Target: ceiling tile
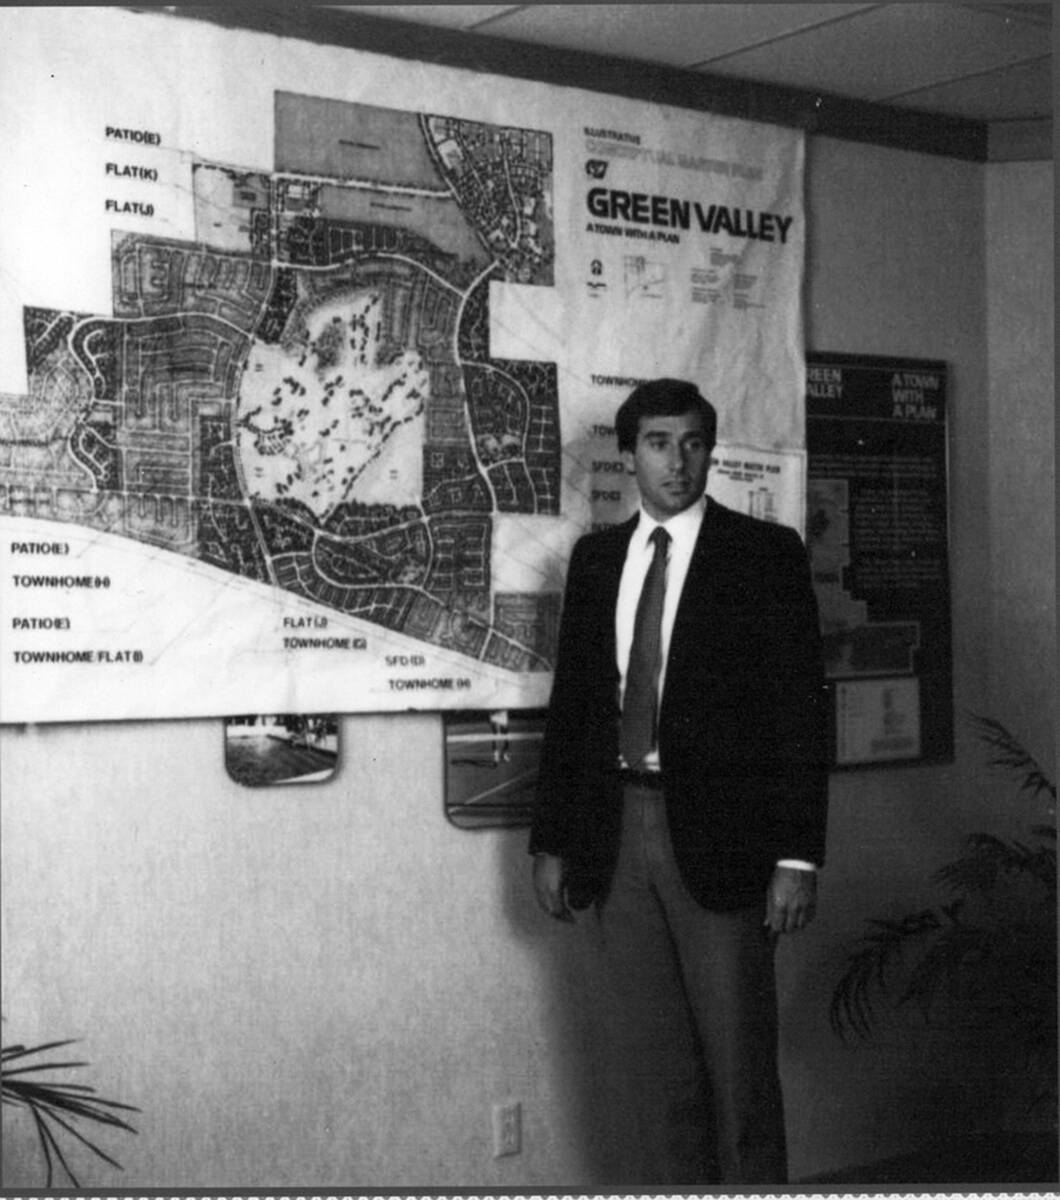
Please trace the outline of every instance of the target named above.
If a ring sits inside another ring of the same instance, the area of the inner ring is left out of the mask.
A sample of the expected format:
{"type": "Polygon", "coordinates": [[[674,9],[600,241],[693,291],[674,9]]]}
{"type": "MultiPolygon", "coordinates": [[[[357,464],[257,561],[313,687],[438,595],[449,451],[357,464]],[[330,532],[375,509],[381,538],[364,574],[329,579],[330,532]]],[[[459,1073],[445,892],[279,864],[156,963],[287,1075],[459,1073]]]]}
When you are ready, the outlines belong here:
{"type": "Polygon", "coordinates": [[[682,67],[700,63],[762,41],[825,21],[833,21],[874,6],[853,4],[660,4],[536,4],[513,8],[509,14],[490,22],[482,32],[500,37],[682,67]]]}
{"type": "Polygon", "coordinates": [[[947,4],[899,4],[877,6],[846,21],[823,26],[708,64],[709,72],[883,101],[971,74],[1042,56],[1042,27],[976,8],[947,4]]]}
{"type": "Polygon", "coordinates": [[[513,5],[434,5],[426,4],[392,5],[357,4],[353,5],[331,5],[327,6],[356,15],[366,15],[461,30],[470,30],[483,21],[496,17],[512,9],[513,5]]]}
{"type": "Polygon", "coordinates": [[[1014,0],[1010,2],[986,0],[969,0],[963,6],[975,8],[1024,21],[1051,27],[1053,17],[1052,4],[1025,0],[1014,0]]]}
{"type": "Polygon", "coordinates": [[[739,4],[704,4],[702,48],[705,56],[694,61],[701,66],[707,65],[710,61],[770,41],[833,22],[843,22],[856,14],[865,12],[877,6],[873,4],[844,4],[840,3],[800,4],[743,3],[739,4]]]}
{"type": "Polygon", "coordinates": [[[460,5],[328,5],[346,12],[478,33],[516,41],[681,67],[697,67],[708,73],[827,92],[928,111],[972,116],[982,120],[1032,118],[1052,109],[1049,50],[1052,9],[1050,4],[977,0],[968,3],[814,4],[741,3],[460,5]]]}
{"type": "Polygon", "coordinates": [[[890,103],[898,106],[986,121],[999,120],[1024,120],[1051,116],[1053,107],[1052,68],[1050,55],[1036,61],[974,76],[948,84],[908,94],[890,103]]]}

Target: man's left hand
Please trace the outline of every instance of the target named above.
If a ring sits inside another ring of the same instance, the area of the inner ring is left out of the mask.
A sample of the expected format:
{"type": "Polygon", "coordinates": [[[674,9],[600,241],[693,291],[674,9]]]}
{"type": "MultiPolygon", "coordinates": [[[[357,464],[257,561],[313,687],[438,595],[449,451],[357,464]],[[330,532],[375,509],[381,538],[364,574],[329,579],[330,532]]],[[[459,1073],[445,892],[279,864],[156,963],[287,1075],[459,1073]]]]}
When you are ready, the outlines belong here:
{"type": "Polygon", "coordinates": [[[774,934],[794,932],[803,928],[813,920],[816,908],[816,871],[777,865],[767,892],[766,916],[764,924],[774,934]]]}

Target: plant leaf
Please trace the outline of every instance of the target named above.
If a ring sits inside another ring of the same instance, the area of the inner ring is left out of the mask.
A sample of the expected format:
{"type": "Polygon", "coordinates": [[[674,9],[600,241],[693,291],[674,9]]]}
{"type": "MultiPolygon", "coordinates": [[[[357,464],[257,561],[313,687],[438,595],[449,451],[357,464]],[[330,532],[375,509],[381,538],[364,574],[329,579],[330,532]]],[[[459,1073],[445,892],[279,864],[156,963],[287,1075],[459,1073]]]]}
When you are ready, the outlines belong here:
{"type": "Polygon", "coordinates": [[[50,1189],[53,1185],[54,1177],[54,1169],[50,1146],[51,1137],[43,1118],[37,1110],[33,1109],[31,1114],[36,1126],[38,1134],[38,1139],[45,1157],[46,1169],[46,1188],[50,1189]]]}
{"type": "Polygon", "coordinates": [[[38,1054],[76,1044],[76,1040],[69,1039],[47,1043],[29,1048],[22,1045],[15,1045],[3,1047],[0,1057],[3,1061],[38,1054]]]}
{"type": "Polygon", "coordinates": [[[874,999],[887,997],[891,991],[890,972],[901,961],[908,946],[926,935],[936,933],[943,924],[936,911],[928,909],[899,918],[883,919],[875,918],[867,921],[868,930],[855,944],[847,959],[846,967],[833,992],[829,1010],[829,1020],[834,1031],[843,1038],[849,1032],[863,1039],[870,1037],[877,1018],[874,999]]]}
{"type": "Polygon", "coordinates": [[[29,1048],[20,1044],[4,1047],[0,1075],[0,1097],[4,1104],[27,1108],[33,1119],[46,1168],[47,1188],[52,1187],[59,1169],[65,1173],[73,1187],[80,1187],[59,1141],[60,1131],[76,1140],[103,1161],[121,1171],[121,1164],[92,1140],[75,1127],[74,1122],[83,1120],[135,1134],[138,1130],[117,1114],[139,1112],[135,1106],[99,1097],[91,1085],[40,1078],[41,1072],[78,1069],[89,1064],[72,1061],[30,1062],[13,1068],[10,1064],[74,1044],[71,1040],[52,1042],[29,1048]]]}
{"type": "Polygon", "coordinates": [[[2,1072],[2,1078],[6,1080],[13,1077],[25,1074],[51,1070],[58,1070],[84,1068],[90,1064],[84,1062],[48,1062],[11,1069],[5,1068],[2,1072]]]}
{"type": "Polygon", "coordinates": [[[53,1114],[52,1119],[60,1126],[89,1149],[93,1153],[118,1170],[123,1170],[122,1165],[106,1153],[98,1146],[83,1135],[68,1122],[53,1114]]]}
{"type": "Polygon", "coordinates": [[[1055,802],[1057,789],[1033,757],[1000,721],[976,714],[969,714],[969,721],[976,726],[979,738],[993,748],[993,756],[987,760],[992,765],[1009,768],[1022,773],[1019,791],[1029,791],[1035,796],[1044,790],[1055,802]]]}
{"type": "Polygon", "coordinates": [[[47,1131],[47,1135],[51,1148],[69,1179],[75,1188],[81,1185],[74,1175],[71,1169],[55,1135],[48,1125],[46,1119],[42,1117],[42,1128],[47,1131]]]}
{"type": "Polygon", "coordinates": [[[1056,884],[1056,857],[1054,848],[1041,846],[1032,848],[1013,840],[1005,840],[988,833],[975,833],[966,838],[967,850],[959,859],[945,865],[934,873],[932,881],[948,886],[953,890],[984,894],[995,888],[1001,874],[1023,874],[1037,880],[1054,892],[1056,884]]]}
{"type": "Polygon", "coordinates": [[[23,1104],[62,1111],[103,1124],[119,1126],[137,1132],[108,1109],[137,1112],[135,1107],[118,1102],[81,1094],[68,1094],[54,1087],[20,1080],[11,1086],[11,1094],[18,1097],[23,1104]]]}

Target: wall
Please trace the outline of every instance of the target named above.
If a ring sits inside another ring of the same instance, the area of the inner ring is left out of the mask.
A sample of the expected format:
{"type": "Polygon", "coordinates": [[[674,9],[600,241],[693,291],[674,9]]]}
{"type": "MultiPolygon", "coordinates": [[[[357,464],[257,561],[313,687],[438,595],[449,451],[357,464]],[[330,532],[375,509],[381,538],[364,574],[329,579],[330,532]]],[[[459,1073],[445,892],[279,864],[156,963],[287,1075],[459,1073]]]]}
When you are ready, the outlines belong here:
{"type": "Polygon", "coordinates": [[[916,1021],[892,1023],[875,1042],[846,1044],[830,1034],[823,1014],[844,948],[866,917],[910,912],[942,898],[928,883],[931,872],[958,852],[963,835],[977,829],[1025,833],[1027,812],[983,765],[983,753],[960,714],[981,713],[1000,718],[1051,766],[1054,705],[1050,667],[1055,657],[1051,555],[1052,352],[1042,328],[1052,329],[1051,254],[1042,243],[1051,224],[1051,177],[1044,166],[1030,171],[1038,184],[1023,201],[1024,167],[992,168],[815,138],[808,159],[809,246],[807,344],[810,348],[941,358],[950,366],[950,513],[957,750],[953,766],[836,774],[832,780],[828,869],[822,874],[821,915],[801,948],[789,947],[787,1018],[793,1173],[811,1175],[888,1157],[930,1142],[936,1136],[971,1131],[997,1118],[995,1090],[981,1076],[988,1067],[975,1048],[926,1036],[916,1021]],[[1003,229],[1005,276],[1020,298],[1004,299],[987,288],[987,263],[996,264],[1003,229]],[[1017,326],[1031,331],[1003,362],[992,357],[1017,326]],[[1017,418],[999,388],[1011,380],[1020,389],[1017,418]],[[1023,621],[1009,621],[1009,590],[1023,621]]]}
{"type": "MultiPolygon", "coordinates": [[[[524,835],[457,832],[443,820],[441,725],[430,715],[349,719],[342,728],[345,763],[331,784],[252,790],[226,778],[220,721],[4,728],[2,735],[5,1043],[77,1038],[99,1092],[140,1106],[139,1137],[111,1136],[104,1143],[126,1167],[121,1178],[80,1152],[71,1161],[83,1185],[140,1187],[512,1185],[589,1178],[591,1154],[578,1137],[589,1072],[572,1074],[592,1033],[576,993],[584,986],[579,958],[551,942],[552,929],[531,908],[524,835]],[[510,1096],[524,1103],[526,1152],[518,1158],[491,1158],[490,1104],[510,1096]]],[[[4,1186],[43,1184],[26,1123],[5,1110],[4,1186]]]]}
{"type": "MultiPolygon", "coordinates": [[[[111,1187],[593,1187],[621,1179],[622,1113],[607,1102],[607,1069],[593,1068],[592,961],[580,952],[577,930],[549,924],[532,907],[522,833],[458,833],[443,820],[440,722],[429,716],[347,718],[342,725],[346,762],[332,783],[307,789],[243,790],[224,776],[219,721],[1,729],[4,1042],[78,1037],[99,1091],[141,1106],[140,1137],[106,1139],[127,1169],[122,1177],[78,1154],[82,1185],[111,1187]],[[511,1096],[524,1102],[524,1153],[494,1161],[489,1142],[489,1105],[511,1096]]],[[[944,358],[951,366],[951,511],[956,708],[999,715],[1046,753],[1053,695],[1035,666],[1053,644],[1045,491],[1051,387],[1041,364],[1052,302],[1040,237],[1052,191],[1044,168],[995,168],[820,138],[809,142],[807,344],[814,349],[944,358]]],[[[827,1002],[842,950],[863,919],[933,899],[927,878],[970,830],[1003,820],[972,736],[960,726],[955,765],[841,774],[833,780],[829,855],[817,925],[781,950],[783,1053],[795,1178],[884,1157],[923,1142],[936,1128],[973,1128],[982,1113],[973,1060],[898,1029],[874,1046],[845,1046],[827,1028],[827,1002]]],[[[5,1110],[4,1186],[40,1183],[25,1122],[5,1110]]]]}
{"type": "Polygon", "coordinates": [[[1044,764],[1055,768],[1055,581],[1055,465],[1053,169],[1052,161],[995,163],[986,167],[985,198],[989,392],[990,502],[992,518],[993,632],[991,689],[998,716],[1011,723],[1044,764]]]}
{"type": "MultiPolygon", "coordinates": [[[[814,349],[943,359],[950,368],[950,444],[951,566],[956,708],[981,709],[987,681],[976,647],[990,617],[978,600],[988,573],[985,430],[986,425],[981,166],[817,138],[811,144],[808,177],[809,239],[807,345],[814,349]]],[[[844,1044],[827,1027],[827,1005],[844,950],[865,918],[923,906],[930,899],[926,885],[930,872],[956,850],[961,836],[978,815],[964,807],[973,766],[967,739],[959,729],[954,766],[878,769],[835,774],[830,792],[829,863],[821,878],[820,916],[801,946],[788,946],[787,1036],[791,1067],[792,1172],[795,1178],[883,1158],[917,1144],[941,1121],[969,1121],[966,1102],[945,1058],[931,1062],[928,1044],[896,1032],[873,1044],[844,1044]]]]}

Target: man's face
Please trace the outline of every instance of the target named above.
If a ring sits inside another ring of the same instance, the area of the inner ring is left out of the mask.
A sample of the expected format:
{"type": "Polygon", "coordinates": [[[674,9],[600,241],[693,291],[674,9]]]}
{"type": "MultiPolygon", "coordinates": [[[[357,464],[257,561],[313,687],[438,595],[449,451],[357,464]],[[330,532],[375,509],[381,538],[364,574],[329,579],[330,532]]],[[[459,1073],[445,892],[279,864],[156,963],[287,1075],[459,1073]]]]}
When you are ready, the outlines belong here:
{"type": "Polygon", "coordinates": [[[622,453],[627,469],[635,473],[644,510],[655,520],[664,521],[694,504],[704,494],[710,462],[710,451],[705,434],[701,413],[692,412],[676,416],[640,417],[634,451],[622,453]]]}

